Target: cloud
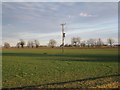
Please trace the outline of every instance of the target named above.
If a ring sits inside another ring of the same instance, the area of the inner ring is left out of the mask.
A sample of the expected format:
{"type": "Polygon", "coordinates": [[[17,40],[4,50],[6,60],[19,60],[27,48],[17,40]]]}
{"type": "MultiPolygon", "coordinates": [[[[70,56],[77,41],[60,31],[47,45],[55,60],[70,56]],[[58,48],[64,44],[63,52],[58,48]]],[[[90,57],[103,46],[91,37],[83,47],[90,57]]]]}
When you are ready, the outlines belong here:
{"type": "Polygon", "coordinates": [[[70,19],[75,17],[76,16],[68,15],[69,20],[70,19]]]}
{"type": "Polygon", "coordinates": [[[93,15],[86,13],[81,12],[79,15],[82,17],[89,17],[93,16],[93,15]]]}

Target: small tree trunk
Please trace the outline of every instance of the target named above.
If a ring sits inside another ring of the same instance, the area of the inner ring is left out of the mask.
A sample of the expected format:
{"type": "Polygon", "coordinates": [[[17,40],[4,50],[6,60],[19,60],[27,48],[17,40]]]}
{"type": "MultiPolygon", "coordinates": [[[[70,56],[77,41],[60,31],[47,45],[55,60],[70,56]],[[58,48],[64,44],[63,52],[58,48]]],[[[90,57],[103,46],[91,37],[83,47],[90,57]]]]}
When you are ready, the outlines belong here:
{"type": "Polygon", "coordinates": [[[23,48],[23,45],[20,46],[23,48]]]}
{"type": "Polygon", "coordinates": [[[38,45],[36,45],[36,48],[38,48],[38,45]]]}

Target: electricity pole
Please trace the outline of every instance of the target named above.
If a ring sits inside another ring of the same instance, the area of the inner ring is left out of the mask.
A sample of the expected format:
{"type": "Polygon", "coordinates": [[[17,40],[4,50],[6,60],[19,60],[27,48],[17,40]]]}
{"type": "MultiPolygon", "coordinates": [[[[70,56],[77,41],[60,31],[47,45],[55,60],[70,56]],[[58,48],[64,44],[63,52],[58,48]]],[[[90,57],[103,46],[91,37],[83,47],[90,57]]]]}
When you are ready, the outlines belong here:
{"type": "Polygon", "coordinates": [[[64,27],[65,24],[61,24],[62,26],[62,46],[61,44],[62,48],[62,53],[64,53],[64,47],[63,49],[64,45],[64,37],[65,39],[64,27]]]}

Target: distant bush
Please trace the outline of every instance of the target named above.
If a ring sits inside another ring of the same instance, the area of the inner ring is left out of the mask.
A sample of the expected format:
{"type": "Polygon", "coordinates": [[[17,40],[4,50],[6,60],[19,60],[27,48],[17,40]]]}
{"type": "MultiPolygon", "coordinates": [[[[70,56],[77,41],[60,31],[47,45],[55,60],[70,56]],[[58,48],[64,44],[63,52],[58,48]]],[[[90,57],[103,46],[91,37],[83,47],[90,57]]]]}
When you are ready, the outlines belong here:
{"type": "Polygon", "coordinates": [[[6,42],[4,44],[4,48],[10,48],[10,44],[6,42]]]}

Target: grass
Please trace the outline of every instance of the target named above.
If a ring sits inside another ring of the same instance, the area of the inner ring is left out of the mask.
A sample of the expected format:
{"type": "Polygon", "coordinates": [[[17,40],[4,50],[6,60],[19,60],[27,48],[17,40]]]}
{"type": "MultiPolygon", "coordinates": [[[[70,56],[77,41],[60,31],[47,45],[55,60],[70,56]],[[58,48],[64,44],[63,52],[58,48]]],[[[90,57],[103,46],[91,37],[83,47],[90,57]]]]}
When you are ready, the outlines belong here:
{"type": "MultiPolygon", "coordinates": [[[[116,75],[118,75],[118,51],[115,49],[70,49],[66,49],[64,53],[65,54],[62,54],[60,49],[29,49],[31,50],[27,49],[25,50],[23,49],[20,49],[16,50],[3,50],[3,63],[2,61],[3,69],[3,88],[13,88],[18,87],[31,86],[35,85],[35,86],[44,84],[53,83],[68,82],[66,81],[80,80],[88,78],[95,78],[103,76],[116,75]]],[[[67,87],[70,87],[70,85],[67,85],[67,87]]],[[[78,87],[77,85],[74,87],[78,87]]]]}

